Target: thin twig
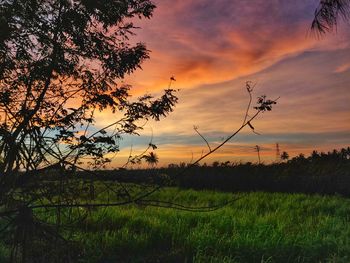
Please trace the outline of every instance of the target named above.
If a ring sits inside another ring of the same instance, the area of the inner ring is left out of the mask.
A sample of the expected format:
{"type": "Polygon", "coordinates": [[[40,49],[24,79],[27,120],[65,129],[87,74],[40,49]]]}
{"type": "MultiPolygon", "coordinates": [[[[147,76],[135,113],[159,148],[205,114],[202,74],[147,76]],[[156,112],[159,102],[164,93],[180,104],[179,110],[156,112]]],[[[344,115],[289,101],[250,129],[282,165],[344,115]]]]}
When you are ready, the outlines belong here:
{"type": "Polygon", "coordinates": [[[193,128],[198,135],[203,139],[207,146],[209,150],[210,152],[211,150],[211,148],[207,139],[198,131],[198,127],[196,126],[193,127],[193,128]]]}

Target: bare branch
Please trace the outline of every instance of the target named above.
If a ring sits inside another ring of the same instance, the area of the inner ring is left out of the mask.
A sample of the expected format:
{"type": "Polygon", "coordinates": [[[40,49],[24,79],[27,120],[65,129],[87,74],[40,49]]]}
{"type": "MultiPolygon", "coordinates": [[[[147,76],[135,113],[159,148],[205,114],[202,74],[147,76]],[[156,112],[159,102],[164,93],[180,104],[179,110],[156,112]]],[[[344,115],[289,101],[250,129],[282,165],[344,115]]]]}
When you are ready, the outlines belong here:
{"type": "Polygon", "coordinates": [[[254,84],[253,85],[251,81],[247,81],[246,84],[246,89],[249,95],[249,100],[246,111],[244,117],[244,119],[242,125],[244,125],[246,121],[249,116],[249,112],[252,101],[252,93],[256,85],[256,83],[254,84]]]}
{"type": "Polygon", "coordinates": [[[207,146],[209,150],[210,152],[211,150],[211,148],[208,141],[207,140],[199,131],[197,126],[194,126],[193,128],[198,135],[203,139],[207,146]]]}

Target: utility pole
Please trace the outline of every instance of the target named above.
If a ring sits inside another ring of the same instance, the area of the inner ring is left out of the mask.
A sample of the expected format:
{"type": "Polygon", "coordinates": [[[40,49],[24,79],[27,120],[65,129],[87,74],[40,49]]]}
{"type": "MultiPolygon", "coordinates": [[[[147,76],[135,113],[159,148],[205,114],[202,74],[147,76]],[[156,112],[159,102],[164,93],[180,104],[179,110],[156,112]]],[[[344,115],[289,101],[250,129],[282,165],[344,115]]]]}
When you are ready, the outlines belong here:
{"type": "Polygon", "coordinates": [[[258,156],[258,163],[261,164],[260,153],[260,148],[261,150],[260,146],[257,145],[254,147],[257,152],[258,156]]]}
{"type": "Polygon", "coordinates": [[[281,160],[281,157],[279,143],[276,143],[276,161],[278,164],[281,160]]]}

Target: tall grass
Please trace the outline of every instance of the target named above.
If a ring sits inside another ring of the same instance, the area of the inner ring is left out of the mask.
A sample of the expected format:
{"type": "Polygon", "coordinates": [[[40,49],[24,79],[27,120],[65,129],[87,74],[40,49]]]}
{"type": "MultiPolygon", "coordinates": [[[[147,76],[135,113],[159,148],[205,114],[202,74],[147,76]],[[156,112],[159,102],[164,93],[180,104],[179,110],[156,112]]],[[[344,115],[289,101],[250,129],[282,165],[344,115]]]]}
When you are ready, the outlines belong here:
{"type": "MultiPolygon", "coordinates": [[[[85,223],[78,225],[75,239],[83,242],[85,250],[80,262],[350,262],[350,201],[340,197],[309,196],[300,194],[259,193],[241,194],[242,198],[232,204],[214,212],[206,213],[188,212],[162,208],[129,206],[95,210],[85,223]]],[[[201,206],[210,204],[219,203],[232,198],[232,194],[204,191],[182,190],[170,188],[159,192],[155,199],[167,200],[184,204],[201,206]]]]}

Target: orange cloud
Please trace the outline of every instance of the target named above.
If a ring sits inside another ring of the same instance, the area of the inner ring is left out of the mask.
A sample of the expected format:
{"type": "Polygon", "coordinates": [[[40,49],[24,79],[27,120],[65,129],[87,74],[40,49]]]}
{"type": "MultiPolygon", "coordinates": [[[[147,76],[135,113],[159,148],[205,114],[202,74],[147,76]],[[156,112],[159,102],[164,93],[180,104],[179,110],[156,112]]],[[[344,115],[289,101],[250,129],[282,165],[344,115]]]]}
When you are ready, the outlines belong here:
{"type": "MultiPolygon", "coordinates": [[[[198,125],[203,132],[214,134],[228,134],[240,126],[247,102],[247,96],[244,86],[245,80],[252,80],[257,82],[254,99],[259,95],[266,94],[274,98],[281,97],[276,108],[270,113],[262,115],[253,123],[262,135],[256,143],[266,144],[268,148],[273,149],[273,142],[266,143],[263,134],[274,134],[279,135],[328,133],[330,138],[316,141],[304,146],[306,136],[300,135],[300,141],[285,140],[286,149],[293,154],[299,151],[307,153],[313,148],[324,150],[330,147],[348,143],[346,140],[334,142],[338,132],[350,132],[350,95],[348,88],[350,77],[344,74],[349,69],[350,51],[350,33],[340,29],[337,35],[331,35],[321,40],[309,35],[309,28],[315,6],[309,1],[264,1],[192,0],[188,1],[172,0],[163,0],[158,2],[158,8],[153,19],[140,23],[141,28],[134,40],[145,41],[151,52],[151,59],[143,64],[143,70],[137,72],[124,81],[134,85],[133,93],[137,96],[146,93],[157,93],[168,86],[170,76],[175,75],[177,80],[173,87],[181,89],[179,104],[173,114],[160,122],[149,122],[148,126],[153,128],[155,138],[160,137],[194,135],[193,125],[198,125]]],[[[187,160],[192,153],[183,153],[192,143],[184,141],[178,145],[162,142],[163,149],[158,151],[160,156],[171,163],[171,158],[187,160]]],[[[99,117],[105,123],[116,117],[109,113],[105,113],[99,117]]],[[[238,151],[241,158],[254,158],[254,152],[245,153],[238,151]]],[[[235,153],[224,150],[220,158],[234,156],[235,153]]],[[[195,145],[192,151],[197,155],[201,153],[201,147],[195,145]]],[[[274,157],[273,150],[266,150],[265,154],[274,157]]],[[[242,134],[250,134],[249,129],[245,129],[242,134]]],[[[251,143],[239,141],[241,145],[251,143]]]]}
{"type": "MultiPolygon", "coordinates": [[[[308,35],[309,21],[304,19],[297,19],[291,23],[284,22],[278,9],[281,4],[275,4],[259,1],[259,9],[255,3],[230,3],[226,1],[212,2],[204,1],[175,1],[171,2],[172,9],[167,8],[166,1],[159,3],[154,19],[141,24],[142,29],[139,38],[146,42],[151,51],[151,60],[143,65],[144,70],[136,73],[129,80],[139,91],[159,90],[167,87],[169,76],[174,75],[178,78],[177,87],[182,88],[192,88],[199,85],[223,82],[257,72],[274,64],[284,58],[297,55],[304,51],[319,48],[325,49],[334,47],[334,42],[329,39],[321,41],[308,35]],[[216,13],[225,11],[232,9],[232,14],[241,26],[238,26],[228,18],[216,13]],[[261,22],[266,16],[267,11],[276,21],[270,19],[272,23],[261,22]]],[[[293,7],[300,13],[302,4],[286,5],[286,9],[293,7]]],[[[291,11],[287,9],[286,14],[291,11]]]]}

